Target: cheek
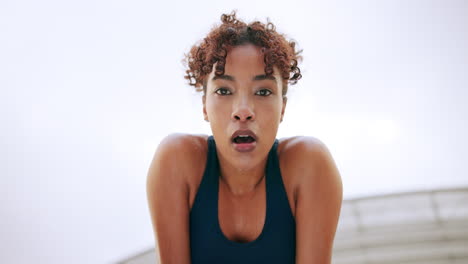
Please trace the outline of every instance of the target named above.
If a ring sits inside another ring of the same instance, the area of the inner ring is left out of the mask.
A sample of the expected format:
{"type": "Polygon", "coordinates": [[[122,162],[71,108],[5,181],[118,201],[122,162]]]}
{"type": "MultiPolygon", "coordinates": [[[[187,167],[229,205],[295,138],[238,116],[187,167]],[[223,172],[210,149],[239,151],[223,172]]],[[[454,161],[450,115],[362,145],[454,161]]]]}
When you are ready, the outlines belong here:
{"type": "Polygon", "coordinates": [[[282,103],[280,102],[274,101],[276,102],[270,102],[262,107],[263,110],[264,108],[264,111],[270,113],[270,115],[273,119],[274,118],[281,113],[282,109],[282,103]]]}
{"type": "Polygon", "coordinates": [[[230,106],[228,103],[221,100],[207,100],[206,103],[206,110],[209,117],[213,119],[226,119],[225,116],[228,115],[230,116],[230,106]]]}

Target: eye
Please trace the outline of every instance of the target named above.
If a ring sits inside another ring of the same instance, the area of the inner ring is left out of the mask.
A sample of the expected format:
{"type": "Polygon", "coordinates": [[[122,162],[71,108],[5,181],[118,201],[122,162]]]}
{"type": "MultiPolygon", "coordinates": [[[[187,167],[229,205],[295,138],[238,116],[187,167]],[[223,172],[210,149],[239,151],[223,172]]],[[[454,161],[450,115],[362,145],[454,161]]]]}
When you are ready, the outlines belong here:
{"type": "Polygon", "coordinates": [[[218,89],[215,92],[216,94],[221,95],[230,95],[231,93],[232,92],[228,89],[223,87],[218,89]]]}
{"type": "Polygon", "coordinates": [[[266,89],[262,89],[258,91],[254,94],[262,96],[267,96],[271,94],[272,92],[270,90],[266,89]]]}

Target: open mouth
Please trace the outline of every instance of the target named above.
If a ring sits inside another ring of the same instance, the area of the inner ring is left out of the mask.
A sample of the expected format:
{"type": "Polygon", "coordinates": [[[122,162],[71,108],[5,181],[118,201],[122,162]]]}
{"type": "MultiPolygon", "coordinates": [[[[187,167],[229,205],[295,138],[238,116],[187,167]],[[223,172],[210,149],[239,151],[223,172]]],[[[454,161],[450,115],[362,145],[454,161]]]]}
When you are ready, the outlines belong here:
{"type": "Polygon", "coordinates": [[[257,143],[257,139],[255,133],[250,130],[238,130],[233,134],[232,141],[235,150],[239,152],[249,152],[253,151],[256,147],[257,143]]]}
{"type": "Polygon", "coordinates": [[[240,135],[233,138],[233,142],[237,144],[245,144],[252,143],[256,140],[251,136],[247,135],[240,135]]]}

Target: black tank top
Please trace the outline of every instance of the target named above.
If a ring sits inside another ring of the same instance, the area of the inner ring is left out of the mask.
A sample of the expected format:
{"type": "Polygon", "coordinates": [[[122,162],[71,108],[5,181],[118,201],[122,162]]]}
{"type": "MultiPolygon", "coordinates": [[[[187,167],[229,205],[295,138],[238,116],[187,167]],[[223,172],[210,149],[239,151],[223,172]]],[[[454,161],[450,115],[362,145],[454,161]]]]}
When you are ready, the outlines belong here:
{"type": "Polygon", "coordinates": [[[278,140],[275,141],[268,155],[266,170],[266,213],[264,227],[259,236],[251,242],[243,243],[232,241],[225,237],[221,230],[218,219],[219,166],[214,139],[212,135],[208,139],[208,154],[206,168],[190,213],[190,236],[191,264],[208,264],[213,263],[218,264],[246,264],[253,263],[284,264],[295,263],[295,251],[296,247],[295,232],[295,221],[290,208],[280,171],[277,153],[278,140]]]}

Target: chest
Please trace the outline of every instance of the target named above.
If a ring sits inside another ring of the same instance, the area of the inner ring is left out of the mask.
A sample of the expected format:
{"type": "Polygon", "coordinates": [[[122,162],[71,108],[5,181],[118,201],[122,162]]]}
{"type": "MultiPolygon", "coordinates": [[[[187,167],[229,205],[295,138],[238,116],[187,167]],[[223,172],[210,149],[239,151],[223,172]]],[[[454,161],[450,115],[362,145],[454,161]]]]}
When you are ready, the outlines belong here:
{"type": "MultiPolygon", "coordinates": [[[[266,186],[265,181],[262,181],[257,188],[257,190],[249,195],[242,197],[235,197],[229,192],[225,184],[220,183],[218,197],[218,220],[221,231],[226,238],[232,241],[243,243],[254,241],[262,233],[265,223],[267,208],[267,203],[266,186]]],[[[293,216],[295,216],[295,205],[292,187],[289,192],[287,191],[288,200],[293,216]]],[[[286,190],[289,185],[286,182],[284,184],[286,190]]]]}
{"type": "MultiPolygon", "coordinates": [[[[253,241],[262,233],[265,223],[267,209],[266,184],[263,180],[252,195],[244,197],[235,197],[230,194],[225,185],[220,180],[218,188],[218,212],[217,219],[222,233],[229,240],[243,243],[253,241]]],[[[283,186],[288,200],[289,208],[294,218],[296,214],[296,203],[297,183],[293,174],[288,172],[287,170],[281,169],[281,177],[283,186]]],[[[189,184],[189,205],[191,209],[203,177],[202,170],[197,178],[195,176],[189,184]]]]}
{"type": "Polygon", "coordinates": [[[217,202],[218,210],[215,210],[213,195],[202,201],[198,198],[190,222],[191,254],[192,263],[220,263],[231,264],[244,263],[248,264],[252,263],[295,263],[296,240],[295,235],[295,224],[290,215],[284,198],[281,206],[271,206],[271,197],[266,198],[267,194],[263,188],[250,197],[234,198],[228,193],[220,186],[218,191],[217,202]],[[270,205],[267,210],[266,203],[270,205]]]}
{"type": "Polygon", "coordinates": [[[224,184],[220,184],[218,198],[218,220],[221,231],[226,238],[232,241],[243,243],[254,241],[261,233],[264,226],[266,215],[266,193],[264,181],[262,181],[253,193],[240,197],[236,197],[231,194],[230,193],[224,184]]]}

